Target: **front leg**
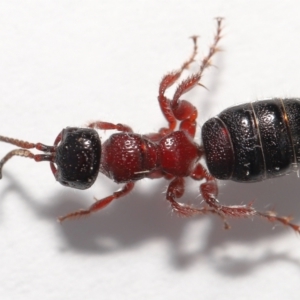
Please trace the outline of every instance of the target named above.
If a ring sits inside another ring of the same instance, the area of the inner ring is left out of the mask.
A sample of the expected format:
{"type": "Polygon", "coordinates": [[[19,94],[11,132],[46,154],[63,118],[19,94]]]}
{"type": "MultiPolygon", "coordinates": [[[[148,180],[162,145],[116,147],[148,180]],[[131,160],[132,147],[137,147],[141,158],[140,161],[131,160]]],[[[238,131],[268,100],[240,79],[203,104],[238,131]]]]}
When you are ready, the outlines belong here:
{"type": "Polygon", "coordinates": [[[97,122],[92,122],[88,124],[87,123],[87,127],[96,129],[105,130],[117,130],[123,132],[127,132],[131,133],[134,131],[128,126],[123,124],[117,123],[119,124],[108,123],[110,122],[95,121],[97,122]]]}
{"type": "Polygon", "coordinates": [[[96,202],[87,209],[84,210],[82,209],[58,218],[58,222],[62,222],[68,219],[73,219],[78,218],[83,216],[87,216],[91,214],[104,208],[105,207],[114,200],[122,197],[126,195],[132,191],[134,187],[134,182],[129,182],[125,184],[121,190],[115,192],[111,195],[105,198],[98,200],[96,198],[96,202]]]}

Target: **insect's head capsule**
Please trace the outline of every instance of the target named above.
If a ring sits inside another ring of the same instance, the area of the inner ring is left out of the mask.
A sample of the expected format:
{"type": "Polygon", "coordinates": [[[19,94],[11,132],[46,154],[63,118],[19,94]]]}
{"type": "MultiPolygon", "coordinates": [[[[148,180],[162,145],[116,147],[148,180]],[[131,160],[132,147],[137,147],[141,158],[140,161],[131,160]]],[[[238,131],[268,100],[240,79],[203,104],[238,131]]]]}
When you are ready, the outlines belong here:
{"type": "Polygon", "coordinates": [[[58,136],[55,141],[54,155],[52,161],[50,162],[52,171],[57,181],[66,186],[79,189],[86,189],[93,185],[98,175],[100,165],[101,151],[101,142],[98,134],[94,129],[69,127],[62,130],[62,131],[58,136]]]}
{"type": "Polygon", "coordinates": [[[0,161],[0,180],[2,177],[2,169],[4,164],[10,159],[15,156],[27,157],[33,159],[37,162],[45,161],[49,161],[51,169],[57,181],[66,186],[79,189],[86,189],[93,185],[99,172],[101,156],[101,142],[98,134],[94,129],[86,128],[66,127],[68,128],[63,129],[56,139],[53,146],[49,146],[39,143],[32,143],[3,136],[0,136],[0,141],[5,142],[20,147],[9,152],[0,161]],[[43,154],[35,154],[27,149],[34,149],[34,148],[45,153],[43,154]]]}

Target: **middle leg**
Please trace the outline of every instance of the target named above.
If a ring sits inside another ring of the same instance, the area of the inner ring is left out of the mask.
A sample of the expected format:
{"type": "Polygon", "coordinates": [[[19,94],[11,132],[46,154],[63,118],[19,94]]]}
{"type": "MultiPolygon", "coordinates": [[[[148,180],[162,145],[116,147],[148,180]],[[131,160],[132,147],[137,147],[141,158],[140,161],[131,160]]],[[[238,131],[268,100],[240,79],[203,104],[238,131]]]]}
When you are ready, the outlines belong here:
{"type": "Polygon", "coordinates": [[[177,88],[171,101],[170,106],[174,115],[176,119],[181,121],[180,125],[180,129],[188,133],[191,137],[195,136],[197,122],[196,121],[198,113],[196,107],[189,102],[185,100],[180,100],[181,96],[198,85],[203,86],[200,82],[203,74],[204,70],[208,68],[212,65],[211,60],[214,55],[219,51],[218,44],[221,38],[222,24],[222,18],[217,18],[217,30],[215,35],[213,44],[210,47],[207,55],[203,58],[198,72],[189,77],[181,82],[177,88]]]}
{"type": "Polygon", "coordinates": [[[186,217],[189,217],[201,214],[206,214],[210,213],[219,215],[223,220],[225,229],[229,228],[229,226],[225,219],[224,214],[208,206],[202,207],[200,208],[191,206],[191,205],[181,203],[175,200],[182,197],[184,193],[184,178],[180,177],[175,177],[171,182],[168,187],[167,191],[166,198],[170,203],[172,208],[178,215],[186,217]]]}
{"type": "Polygon", "coordinates": [[[217,31],[212,45],[209,49],[208,54],[203,59],[198,72],[182,81],[176,90],[172,100],[169,100],[165,95],[165,91],[177,81],[185,68],[186,70],[194,60],[197,53],[197,36],[192,37],[194,44],[194,50],[189,60],[186,61],[179,70],[170,73],[164,76],[160,84],[158,100],[163,114],[169,124],[168,128],[162,128],[159,132],[166,134],[174,130],[177,124],[177,120],[182,121],[180,125],[180,129],[186,131],[192,138],[195,135],[196,127],[197,109],[189,102],[184,100],[180,100],[180,97],[185,93],[197,85],[201,85],[199,82],[205,69],[211,66],[211,59],[213,55],[219,51],[217,45],[221,38],[221,34],[222,26],[221,28],[222,18],[217,18],[217,31]]]}
{"type": "Polygon", "coordinates": [[[196,57],[198,48],[197,43],[197,36],[192,36],[193,43],[194,47],[193,46],[193,51],[189,59],[182,64],[181,68],[175,71],[169,73],[164,76],[159,86],[159,92],[158,99],[161,110],[169,125],[168,128],[160,128],[160,133],[164,135],[170,132],[174,131],[175,127],[176,127],[177,121],[172,111],[170,104],[170,100],[165,95],[166,90],[170,87],[179,79],[181,75],[184,70],[189,68],[190,64],[194,62],[196,57]]]}

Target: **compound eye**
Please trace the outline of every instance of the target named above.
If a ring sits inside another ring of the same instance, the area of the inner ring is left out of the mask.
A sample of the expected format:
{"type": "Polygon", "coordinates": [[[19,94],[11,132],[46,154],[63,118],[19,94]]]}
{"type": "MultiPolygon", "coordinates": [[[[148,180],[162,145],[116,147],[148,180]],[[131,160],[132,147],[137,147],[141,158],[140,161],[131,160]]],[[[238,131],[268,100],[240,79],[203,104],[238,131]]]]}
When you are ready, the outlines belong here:
{"type": "Polygon", "coordinates": [[[98,134],[94,129],[69,127],[62,130],[61,136],[61,140],[56,149],[55,161],[54,161],[57,166],[57,171],[55,174],[56,180],[60,182],[62,185],[78,189],[86,189],[93,185],[98,175],[100,166],[101,152],[101,142],[98,134]]]}

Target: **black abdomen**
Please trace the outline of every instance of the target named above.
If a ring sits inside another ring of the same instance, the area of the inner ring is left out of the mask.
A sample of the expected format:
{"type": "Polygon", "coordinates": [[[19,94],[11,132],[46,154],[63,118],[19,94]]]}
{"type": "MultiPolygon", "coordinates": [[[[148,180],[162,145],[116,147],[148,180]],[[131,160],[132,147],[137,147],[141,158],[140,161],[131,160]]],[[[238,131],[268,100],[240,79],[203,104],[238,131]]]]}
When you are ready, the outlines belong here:
{"type": "Polygon", "coordinates": [[[288,173],[292,169],[292,164],[296,164],[300,162],[300,99],[271,99],[240,105],[226,109],[216,117],[209,120],[203,125],[202,132],[202,136],[208,169],[213,176],[219,179],[229,179],[242,182],[253,181],[259,181],[288,173]]]}

